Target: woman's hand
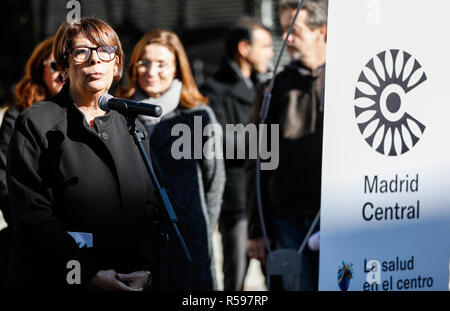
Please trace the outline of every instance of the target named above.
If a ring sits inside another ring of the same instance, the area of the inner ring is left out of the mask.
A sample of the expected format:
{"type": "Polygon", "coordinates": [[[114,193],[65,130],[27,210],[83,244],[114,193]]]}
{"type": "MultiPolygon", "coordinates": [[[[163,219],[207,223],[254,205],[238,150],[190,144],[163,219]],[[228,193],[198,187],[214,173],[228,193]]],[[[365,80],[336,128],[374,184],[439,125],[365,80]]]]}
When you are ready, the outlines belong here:
{"type": "MultiPolygon", "coordinates": [[[[120,279],[119,276],[128,276],[134,274],[122,274],[122,275],[118,273],[113,270],[100,270],[91,280],[88,284],[88,288],[93,290],[116,291],[142,291],[142,287],[140,288],[129,285],[125,282],[120,279]]],[[[145,280],[147,280],[147,275],[145,271],[142,271],[145,277],[145,280]]]]}
{"type": "Polygon", "coordinates": [[[254,258],[262,262],[265,267],[266,264],[267,254],[265,246],[264,238],[256,238],[252,239],[248,239],[248,254],[250,258],[254,258]]]}
{"type": "Polygon", "coordinates": [[[127,274],[121,274],[117,273],[116,277],[121,281],[131,287],[138,290],[143,290],[144,287],[150,282],[149,278],[149,274],[145,271],[137,271],[127,274]]]}

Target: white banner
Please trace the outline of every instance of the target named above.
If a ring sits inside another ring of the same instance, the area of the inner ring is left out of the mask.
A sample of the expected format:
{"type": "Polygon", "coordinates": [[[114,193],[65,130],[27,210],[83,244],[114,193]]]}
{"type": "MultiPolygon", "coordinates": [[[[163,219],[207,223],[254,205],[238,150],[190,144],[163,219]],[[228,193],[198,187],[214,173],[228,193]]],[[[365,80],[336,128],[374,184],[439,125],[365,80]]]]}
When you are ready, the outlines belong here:
{"type": "Polygon", "coordinates": [[[439,0],[422,1],[416,0],[331,0],[329,5],[322,181],[321,240],[319,290],[389,291],[404,290],[448,290],[449,278],[450,223],[450,43],[447,34],[450,29],[450,2],[439,0]]]}

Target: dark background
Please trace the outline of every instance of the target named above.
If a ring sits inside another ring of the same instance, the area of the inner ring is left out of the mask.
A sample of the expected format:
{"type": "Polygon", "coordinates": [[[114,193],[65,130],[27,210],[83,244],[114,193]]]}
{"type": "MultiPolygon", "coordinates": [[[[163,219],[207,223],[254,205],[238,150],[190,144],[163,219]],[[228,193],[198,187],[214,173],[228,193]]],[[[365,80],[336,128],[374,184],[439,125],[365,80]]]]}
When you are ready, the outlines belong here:
{"type": "MultiPolygon", "coordinates": [[[[180,37],[186,49],[197,84],[201,85],[206,75],[213,73],[220,63],[223,52],[224,39],[228,28],[241,17],[245,15],[255,17],[272,30],[274,50],[276,57],[281,46],[281,31],[276,16],[277,0],[79,0],[81,8],[81,17],[93,16],[98,17],[108,22],[117,32],[122,43],[125,55],[125,68],[128,64],[128,59],[135,44],[149,30],[157,28],[164,28],[176,32],[180,37]]],[[[2,0],[0,4],[1,45],[0,54],[0,107],[9,104],[12,100],[14,87],[23,75],[25,65],[34,47],[42,40],[53,35],[71,10],[66,8],[68,0],[2,0]]],[[[287,62],[287,55],[283,55],[283,62],[287,62]]],[[[125,74],[121,84],[126,79],[125,74]]]]}

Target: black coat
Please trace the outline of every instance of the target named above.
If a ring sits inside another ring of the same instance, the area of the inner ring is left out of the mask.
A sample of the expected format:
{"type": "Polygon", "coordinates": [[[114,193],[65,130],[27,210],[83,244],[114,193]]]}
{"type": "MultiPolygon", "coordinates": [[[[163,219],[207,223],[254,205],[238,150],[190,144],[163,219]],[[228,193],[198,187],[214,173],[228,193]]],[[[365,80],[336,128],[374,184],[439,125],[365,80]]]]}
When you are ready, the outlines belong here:
{"type": "MultiPolygon", "coordinates": [[[[271,138],[270,125],[274,124],[279,125],[279,166],[273,170],[261,170],[261,196],[265,222],[268,228],[269,235],[273,234],[273,219],[277,216],[295,216],[299,217],[314,216],[320,208],[323,119],[325,66],[320,67],[311,72],[297,62],[293,62],[276,76],[266,122],[269,126],[267,136],[271,138]]],[[[255,161],[248,161],[247,174],[249,237],[254,238],[262,236],[257,205],[256,192],[255,161]]],[[[261,120],[261,101],[256,100],[257,104],[252,112],[252,122],[258,124],[261,120]]]]}
{"type": "Polygon", "coordinates": [[[236,138],[232,135],[226,133],[226,124],[241,124],[245,126],[249,123],[252,108],[255,96],[255,91],[253,87],[250,88],[243,79],[231,66],[229,62],[224,61],[218,72],[213,76],[207,79],[201,90],[204,95],[209,97],[210,101],[210,105],[223,129],[224,135],[224,155],[228,154],[226,146],[234,145],[235,155],[233,158],[225,158],[226,176],[227,180],[224,194],[222,212],[244,212],[246,207],[245,201],[244,180],[244,169],[245,159],[237,159],[237,154],[236,149],[245,150],[245,138],[243,132],[239,132],[236,138]]]}
{"type": "MultiPolygon", "coordinates": [[[[144,249],[148,249],[145,229],[146,205],[155,203],[152,192],[153,187],[132,138],[128,133],[127,123],[123,116],[113,111],[106,115],[95,119],[96,131],[87,123],[83,115],[70,98],[67,84],[59,94],[49,100],[40,102],[24,111],[17,119],[8,154],[7,179],[11,202],[12,222],[14,234],[10,285],[12,289],[43,289],[68,288],[66,277],[69,270],[66,266],[69,260],[78,260],[81,265],[82,287],[98,270],[113,269],[122,273],[136,271],[151,264],[150,258],[146,257],[144,249]],[[67,231],[93,233],[93,248],[80,249],[67,231]]],[[[148,140],[146,146],[149,153],[148,140]]]]}
{"type": "MultiPolygon", "coordinates": [[[[201,134],[207,125],[217,123],[213,112],[207,105],[202,105],[189,109],[183,108],[179,105],[176,110],[164,116],[151,130],[151,147],[152,157],[161,185],[165,187],[178,220],[177,224],[192,257],[192,262],[187,262],[176,236],[172,230],[169,231],[170,237],[168,244],[168,256],[167,260],[169,288],[175,290],[216,290],[215,263],[213,253],[212,237],[217,224],[221,208],[222,198],[225,182],[225,175],[223,161],[218,155],[219,149],[215,149],[214,157],[210,158],[201,157],[195,158],[193,154],[186,158],[175,159],[172,149],[181,134],[171,134],[174,128],[181,125],[186,126],[191,134],[191,139],[201,139],[201,146],[213,136],[201,134]],[[200,133],[196,133],[196,119],[201,120],[200,133]]],[[[193,140],[189,146],[194,146],[193,140]]],[[[194,147],[190,151],[194,154],[194,147]]]]}

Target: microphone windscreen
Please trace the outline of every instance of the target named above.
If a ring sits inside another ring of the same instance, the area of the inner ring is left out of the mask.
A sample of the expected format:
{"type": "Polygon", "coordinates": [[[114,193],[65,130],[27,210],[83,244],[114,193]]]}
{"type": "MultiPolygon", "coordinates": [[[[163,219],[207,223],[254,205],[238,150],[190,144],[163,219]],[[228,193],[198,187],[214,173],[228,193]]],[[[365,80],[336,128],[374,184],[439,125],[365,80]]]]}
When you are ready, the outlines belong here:
{"type": "Polygon", "coordinates": [[[113,98],[113,96],[107,93],[105,93],[99,97],[98,104],[99,108],[107,112],[111,111],[108,105],[108,101],[113,98]]]}
{"type": "Polygon", "coordinates": [[[311,250],[316,251],[318,251],[320,248],[320,231],[318,231],[313,234],[312,234],[308,240],[308,246],[311,250]]]}

